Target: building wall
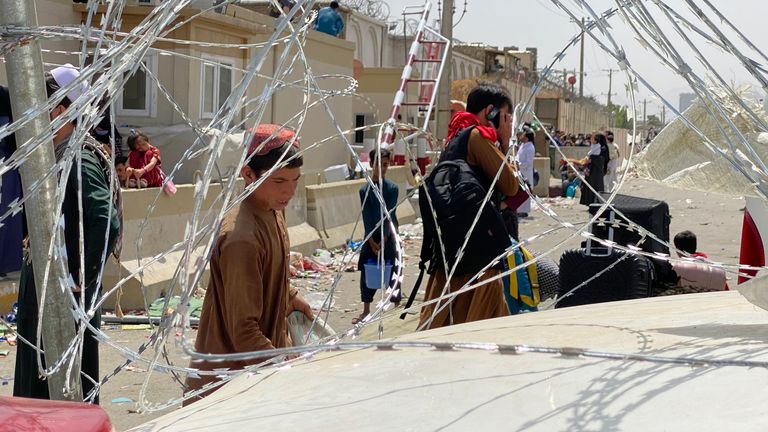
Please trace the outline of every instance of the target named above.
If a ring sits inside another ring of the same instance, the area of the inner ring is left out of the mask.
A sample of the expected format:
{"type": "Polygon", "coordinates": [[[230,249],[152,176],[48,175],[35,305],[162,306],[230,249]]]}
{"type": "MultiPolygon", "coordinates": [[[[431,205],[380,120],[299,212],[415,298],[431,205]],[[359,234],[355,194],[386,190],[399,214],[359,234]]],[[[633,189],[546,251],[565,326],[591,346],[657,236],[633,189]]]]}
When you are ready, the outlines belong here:
{"type": "Polygon", "coordinates": [[[453,80],[459,80],[479,78],[483,75],[483,70],[484,66],[482,61],[476,59],[463,54],[455,50],[452,54],[452,61],[451,68],[453,80]]]}
{"type": "MultiPolygon", "coordinates": [[[[315,75],[331,74],[352,75],[354,45],[347,41],[312,32],[308,38],[305,47],[305,52],[309,57],[309,65],[315,75]]],[[[329,166],[347,163],[350,154],[342,137],[336,137],[320,146],[305,153],[303,170],[308,177],[307,184],[313,183],[311,176],[315,176],[329,166]]],[[[328,137],[339,134],[323,104],[318,104],[309,111],[300,133],[302,147],[306,147],[328,137]]],[[[271,121],[275,123],[289,122],[301,109],[305,93],[297,89],[280,90],[273,98],[271,108],[272,113],[271,121]]],[[[334,118],[343,131],[353,128],[353,97],[339,97],[327,99],[334,118]]],[[[337,79],[322,79],[318,82],[323,89],[334,90],[346,88],[350,81],[337,79]]],[[[288,81],[297,80],[301,82],[306,74],[303,68],[294,68],[294,72],[287,78],[288,81]]],[[[279,56],[283,49],[275,50],[274,55],[279,56]]],[[[317,96],[312,96],[311,100],[316,100],[317,96]]],[[[297,125],[294,120],[290,125],[297,125]]]]}
{"type": "Polygon", "coordinates": [[[386,61],[392,57],[389,53],[391,47],[388,42],[387,27],[386,23],[371,18],[353,11],[345,15],[346,20],[345,25],[345,39],[355,44],[355,49],[354,58],[359,60],[363,63],[364,67],[387,67],[392,66],[386,61]]]}
{"type": "MultiPolygon", "coordinates": [[[[187,58],[177,56],[152,54],[157,60],[156,73],[162,84],[171,92],[171,96],[193,123],[199,126],[206,126],[211,119],[203,116],[201,104],[203,60],[213,62],[221,61],[233,65],[232,84],[233,91],[241,80],[252,58],[262,52],[262,46],[249,49],[189,46],[179,44],[159,43],[152,47],[170,50],[193,57],[187,58]]],[[[272,34],[273,18],[234,6],[228,6],[226,15],[210,12],[171,34],[171,38],[223,44],[243,44],[266,42],[272,34]]],[[[292,119],[302,108],[305,98],[304,91],[286,86],[277,91],[264,106],[260,121],[264,123],[286,123],[300,130],[301,144],[306,147],[338,132],[322,104],[318,104],[309,111],[303,125],[292,119]]],[[[334,74],[352,76],[352,62],[355,46],[347,41],[316,32],[309,32],[304,47],[309,66],[316,77],[334,74]]],[[[255,126],[259,112],[253,112],[266,85],[270,83],[286,45],[282,44],[270,50],[261,67],[259,74],[249,85],[246,94],[249,103],[244,110],[235,114],[230,128],[240,124],[242,129],[255,126]]],[[[183,117],[163,95],[155,89],[155,108],[150,115],[138,116],[118,115],[116,124],[126,126],[122,132],[127,132],[128,127],[154,128],[184,123],[183,117]]],[[[347,163],[349,153],[342,139],[337,137],[321,147],[309,150],[305,156],[304,173],[311,178],[328,166],[347,163]]],[[[352,97],[333,97],[328,100],[334,117],[344,131],[353,126],[352,97]]],[[[283,80],[301,86],[306,75],[300,59],[292,61],[298,50],[293,49],[282,69],[294,62],[293,72],[283,80]]],[[[126,30],[134,27],[150,9],[146,7],[127,7],[123,16],[123,25],[126,30]]],[[[319,78],[319,85],[326,90],[341,90],[349,87],[349,80],[319,78]]],[[[194,9],[182,11],[182,17],[196,13],[194,9]]],[[[176,161],[165,159],[171,167],[176,161]]],[[[318,96],[314,95],[309,100],[316,101],[318,96]]],[[[183,147],[189,143],[177,143],[183,147]]]]}

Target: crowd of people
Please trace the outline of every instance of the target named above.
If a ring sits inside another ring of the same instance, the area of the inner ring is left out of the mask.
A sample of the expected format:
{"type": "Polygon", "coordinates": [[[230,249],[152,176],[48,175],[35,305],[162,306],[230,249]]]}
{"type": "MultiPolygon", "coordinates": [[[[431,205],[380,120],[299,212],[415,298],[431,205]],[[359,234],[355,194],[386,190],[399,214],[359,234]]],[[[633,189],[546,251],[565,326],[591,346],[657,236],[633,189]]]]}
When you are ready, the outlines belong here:
{"type": "MultiPolygon", "coordinates": [[[[566,133],[564,130],[553,129],[550,134],[552,137],[554,144],[558,146],[576,146],[587,147],[592,144],[592,133],[580,133],[576,134],[572,133],[566,133]]],[[[549,136],[546,141],[550,141],[549,136]]]]}
{"type": "Polygon", "coordinates": [[[589,205],[598,201],[594,192],[611,192],[618,181],[617,175],[618,163],[620,156],[619,146],[614,142],[614,134],[610,131],[601,131],[585,135],[589,140],[589,149],[587,155],[580,159],[562,159],[559,165],[562,188],[561,196],[572,198],[579,195],[580,204],[589,205]]]}

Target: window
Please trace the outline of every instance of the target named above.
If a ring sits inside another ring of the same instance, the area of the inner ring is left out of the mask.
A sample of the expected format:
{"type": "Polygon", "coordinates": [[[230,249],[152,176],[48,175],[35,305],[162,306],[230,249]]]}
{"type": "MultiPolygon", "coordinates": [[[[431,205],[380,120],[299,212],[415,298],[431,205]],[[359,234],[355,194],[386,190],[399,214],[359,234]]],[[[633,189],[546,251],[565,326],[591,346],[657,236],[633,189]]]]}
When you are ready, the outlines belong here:
{"type": "MultiPolygon", "coordinates": [[[[143,68],[139,67],[127,80],[118,98],[118,107],[117,114],[125,116],[156,117],[156,88],[152,79],[143,68]]],[[[157,76],[157,56],[152,54],[147,54],[141,62],[151,71],[153,75],[157,76]]]]}
{"type": "Polygon", "coordinates": [[[212,118],[225,102],[232,92],[233,78],[233,64],[222,60],[208,58],[202,63],[201,92],[201,117],[206,118],[212,118]]]}

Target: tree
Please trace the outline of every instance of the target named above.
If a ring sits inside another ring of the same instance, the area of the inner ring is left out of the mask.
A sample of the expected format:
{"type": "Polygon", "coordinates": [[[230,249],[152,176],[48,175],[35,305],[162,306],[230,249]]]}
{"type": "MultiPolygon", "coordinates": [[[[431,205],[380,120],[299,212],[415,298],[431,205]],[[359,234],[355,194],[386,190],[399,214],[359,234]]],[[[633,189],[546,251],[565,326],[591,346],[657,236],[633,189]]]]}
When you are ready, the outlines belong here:
{"type": "Polygon", "coordinates": [[[647,116],[647,118],[646,122],[648,126],[653,126],[657,128],[657,129],[662,127],[664,125],[663,124],[657,115],[653,114],[647,116]]]}
{"type": "Polygon", "coordinates": [[[614,127],[628,129],[632,128],[632,121],[628,117],[627,107],[611,104],[609,107],[613,120],[614,127]]]}

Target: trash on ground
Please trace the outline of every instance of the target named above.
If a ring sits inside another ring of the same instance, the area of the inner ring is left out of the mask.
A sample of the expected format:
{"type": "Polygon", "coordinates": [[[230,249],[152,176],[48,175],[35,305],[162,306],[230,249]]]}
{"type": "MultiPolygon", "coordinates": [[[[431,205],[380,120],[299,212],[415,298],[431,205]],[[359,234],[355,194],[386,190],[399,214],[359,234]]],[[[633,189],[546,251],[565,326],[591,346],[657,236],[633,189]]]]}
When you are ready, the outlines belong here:
{"type": "Polygon", "coordinates": [[[150,324],[123,324],[121,327],[122,330],[152,330],[152,325],[150,324]]]}
{"type": "MultiPolygon", "coordinates": [[[[163,316],[163,309],[165,305],[165,298],[161,297],[152,302],[149,308],[149,317],[159,317],[163,316]]],[[[193,318],[199,318],[202,312],[203,298],[190,297],[188,307],[193,318]]],[[[174,296],[169,300],[166,315],[170,315],[175,310],[179,308],[180,296],[174,296]]]]}
{"type": "Polygon", "coordinates": [[[16,323],[17,316],[18,312],[18,302],[14,302],[14,304],[13,304],[10,312],[6,314],[4,318],[6,322],[11,323],[11,324],[16,323]]]}
{"type": "Polygon", "coordinates": [[[333,259],[332,253],[330,251],[322,249],[316,249],[311,257],[312,261],[313,261],[323,266],[328,266],[332,263],[333,259]]]}
{"type": "Polygon", "coordinates": [[[313,310],[320,310],[322,306],[322,310],[328,310],[333,307],[335,303],[335,299],[331,299],[330,305],[327,304],[323,305],[327,297],[327,293],[321,292],[311,292],[303,296],[304,298],[313,310]]]}

